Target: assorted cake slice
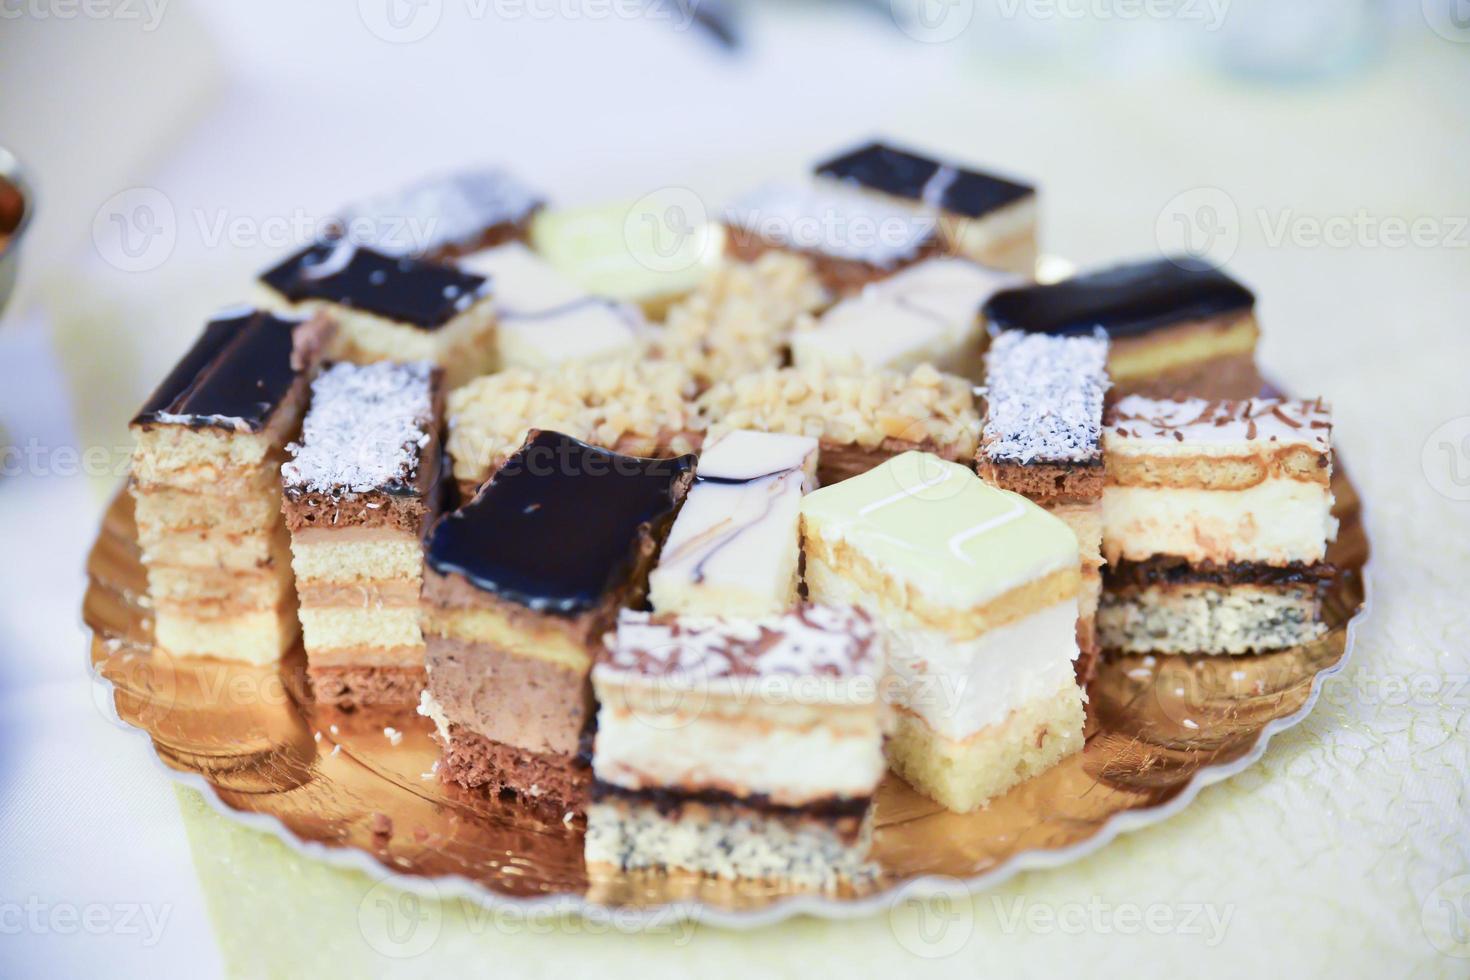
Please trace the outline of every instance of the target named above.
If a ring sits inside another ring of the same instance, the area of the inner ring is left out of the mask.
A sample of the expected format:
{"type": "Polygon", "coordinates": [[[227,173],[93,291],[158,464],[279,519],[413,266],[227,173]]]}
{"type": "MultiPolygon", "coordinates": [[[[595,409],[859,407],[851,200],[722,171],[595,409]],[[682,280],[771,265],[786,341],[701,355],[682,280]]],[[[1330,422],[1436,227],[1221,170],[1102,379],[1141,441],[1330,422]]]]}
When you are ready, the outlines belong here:
{"type": "Polygon", "coordinates": [[[1089,335],[1100,326],[1110,337],[1109,371],[1117,393],[1216,398],[1249,398],[1262,388],[1254,357],[1259,332],[1254,314],[1254,297],[1250,290],[1218,269],[1191,259],[1166,258],[1127,264],[1079,275],[1053,284],[1028,286],[998,292],[986,302],[983,313],[991,331],[1014,330],[1053,335],[1089,335]]]}
{"type": "Polygon", "coordinates": [[[792,337],[792,360],[796,367],[824,367],[838,371],[861,373],[877,370],[909,370],[923,363],[966,377],[978,377],[985,336],[979,320],[980,306],[997,290],[1014,282],[1018,277],[959,258],[935,256],[866,287],[860,295],[840,302],[812,321],[802,324],[792,337]]]}
{"type": "Polygon", "coordinates": [[[562,275],[519,242],[511,242],[464,257],[457,266],[490,279],[497,324],[496,339],[499,365],[503,368],[524,368],[546,370],[572,361],[592,361],[633,356],[637,351],[644,318],[637,307],[591,295],[562,275]]]}
{"type": "Polygon", "coordinates": [[[1330,410],[1320,401],[1261,399],[1226,402],[1196,399],[1163,401],[1132,396],[1112,407],[1103,430],[1107,475],[1103,498],[1103,551],[1109,565],[1098,624],[1106,647],[1132,652],[1239,654],[1272,650],[1308,642],[1322,633],[1321,603],[1333,570],[1325,563],[1328,543],[1335,538],[1330,410]]]}
{"type": "Polygon", "coordinates": [[[1057,337],[1008,331],[997,338],[986,354],[987,383],[983,429],[976,459],[978,474],[991,485],[1020,493],[1067,523],[1077,537],[1082,564],[1077,635],[1082,653],[1077,662],[1079,682],[1086,686],[1099,653],[1094,621],[1101,593],[1102,500],[1104,479],[1102,436],[1104,398],[1109,385],[1106,369],[1108,343],[1100,333],[1094,337],[1057,337]]]}
{"type": "Polygon", "coordinates": [[[817,276],[827,288],[840,295],[850,294],[939,250],[936,220],[906,207],[898,206],[845,187],[807,184],[770,184],[743,195],[726,210],[727,253],[747,262],[770,250],[791,251],[813,260],[817,276]]]}
{"type": "Polygon", "coordinates": [[[813,602],[857,606],[872,613],[885,630],[898,722],[886,749],[891,768],[914,787],[953,811],[970,811],[1081,748],[1085,698],[1074,675],[1080,575],[1078,541],[1066,524],[1020,495],[988,486],[967,467],[924,453],[910,451],[845,482],[817,490],[802,500],[802,526],[807,592],[813,602]]]}
{"type": "Polygon", "coordinates": [[[897,454],[911,450],[929,451],[946,459],[969,462],[974,458],[979,421],[971,383],[924,364],[908,372],[881,371],[861,376],[819,368],[787,368],[755,372],[715,386],[699,397],[700,412],[707,421],[709,439],[734,428],[813,436],[820,442],[819,479],[824,486],[866,471],[897,454]]]}
{"type": "Polygon", "coordinates": [[[1103,649],[1129,654],[1254,654],[1309,643],[1321,635],[1334,537],[1331,416],[1323,402],[1259,397],[1253,294],[1220,270],[1182,259],[1132,263],[1048,285],[1020,284],[1035,258],[1035,188],[875,142],[818,165],[813,183],[761,188],[729,209],[726,228],[702,222],[679,267],[656,262],[660,230],[639,207],[544,215],[541,196],[499,170],[429,180],[343,209],[331,238],[293,254],[260,277],[273,311],[241,308],[217,315],[133,420],[132,496],[159,652],[271,664],[302,634],[315,700],[343,709],[416,703],[437,729],[443,781],[570,817],[585,813],[587,865],[617,872],[680,872],[826,889],[871,873],[875,794],[887,768],[949,810],[968,813],[1082,749],[1087,684],[1103,649]]]}
{"type": "Polygon", "coordinates": [[[685,615],[756,617],[781,614],[797,602],[799,565],[798,525],[801,495],[814,486],[818,451],[817,441],[809,437],[736,430],[706,444],[698,460],[695,482],[671,530],[656,568],[650,575],[650,601],[655,612],[685,615]]]}
{"type": "Polygon", "coordinates": [[[303,321],[253,309],[235,309],[218,314],[130,423],[135,441],[130,482],[142,558],[147,574],[156,648],[174,656],[198,656],[262,663],[274,662],[293,644],[298,632],[288,537],[281,513],[280,469],[286,445],[299,428],[311,375],[332,335],[332,325],[321,317],[303,321]]]}
{"type": "Polygon", "coordinates": [[[882,744],[888,716],[879,690],[884,664],[881,638],[867,615],[857,609],[802,606],[787,613],[753,619],[677,617],[625,611],[591,675],[599,706],[592,764],[594,777],[585,848],[587,864],[626,871],[680,869],[713,876],[827,887],[865,874],[871,840],[873,797],[885,771],[882,744]]]}
{"type": "Polygon", "coordinates": [[[316,700],[341,706],[417,703],[424,684],[424,644],[418,616],[423,564],[421,538],[435,514],[439,463],[438,421],[442,413],[437,370],[425,362],[398,364],[384,362],[363,366],[343,362],[326,369],[312,384],[312,400],[299,441],[288,447],[293,458],[282,466],[284,499],[308,670],[316,700]]]}
{"type": "Polygon", "coordinates": [[[340,328],[332,356],[358,362],[427,360],[443,368],[450,388],[496,368],[495,322],[487,278],[451,266],[389,255],[342,240],[310,245],[261,275],[261,282],[267,304],[295,311],[320,311],[329,314],[340,328]]]}
{"type": "Polygon", "coordinates": [[[371,196],[343,208],[334,221],[338,234],[357,245],[366,245],[383,254],[437,260],[445,260],[526,236],[532,216],[545,204],[543,196],[510,173],[498,168],[481,168],[426,178],[395,190],[371,196]]]}
{"type": "Polygon", "coordinates": [[[620,608],[638,602],[645,592],[649,566],[693,475],[693,456],[653,461],[609,452],[556,432],[534,432],[470,503],[438,520],[427,542],[423,605],[429,679],[422,710],[435,720],[445,750],[439,772],[448,781],[564,811],[581,810],[589,775],[578,753],[593,713],[588,675],[605,633],[613,628],[620,608]]]}
{"type": "Polygon", "coordinates": [[[1037,258],[1036,230],[1037,212],[1034,186],[938,160],[881,142],[873,142],[844,153],[815,167],[816,174],[937,214],[948,250],[986,265],[1032,276],[1037,258]]]}

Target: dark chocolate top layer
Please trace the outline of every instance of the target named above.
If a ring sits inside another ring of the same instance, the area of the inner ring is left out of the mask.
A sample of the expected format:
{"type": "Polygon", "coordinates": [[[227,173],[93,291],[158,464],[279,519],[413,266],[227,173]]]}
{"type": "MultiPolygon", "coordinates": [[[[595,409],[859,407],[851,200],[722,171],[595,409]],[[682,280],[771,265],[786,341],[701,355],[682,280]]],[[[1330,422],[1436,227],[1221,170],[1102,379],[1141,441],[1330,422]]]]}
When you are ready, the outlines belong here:
{"type": "Polygon", "coordinates": [[[988,299],[982,311],[992,331],[1014,330],[1061,335],[1086,335],[1101,326],[1113,338],[1133,336],[1188,320],[1203,319],[1253,308],[1255,298],[1251,291],[1219,269],[1197,261],[1180,258],[1165,258],[1122,265],[1080,275],[1057,283],[1001,290],[988,299]]]}
{"type": "Polygon", "coordinates": [[[261,281],[293,303],[311,300],[331,302],[425,330],[439,329],[486,294],[488,279],[451,266],[388,255],[344,241],[315,243],[261,275],[261,281]]]}
{"type": "Polygon", "coordinates": [[[948,164],[879,142],[872,142],[819,165],[814,169],[818,175],[848,181],[869,189],[903,198],[920,201],[966,217],[978,217],[1034,194],[1034,187],[996,176],[948,164]]]}
{"type": "Polygon", "coordinates": [[[195,427],[213,427],[259,432],[291,389],[299,373],[294,359],[295,331],[303,321],[279,317],[253,308],[224,312],[208,323],[203,332],[133,419],[133,424],[177,424],[195,427]]]}
{"type": "Polygon", "coordinates": [[[457,573],[477,587],[539,612],[573,615],[595,608],[625,584],[641,542],[648,530],[671,518],[686,489],[696,461],[691,454],[672,459],[646,459],[610,452],[553,431],[535,432],[468,504],[438,521],[426,548],[428,565],[442,574],[457,573]]]}

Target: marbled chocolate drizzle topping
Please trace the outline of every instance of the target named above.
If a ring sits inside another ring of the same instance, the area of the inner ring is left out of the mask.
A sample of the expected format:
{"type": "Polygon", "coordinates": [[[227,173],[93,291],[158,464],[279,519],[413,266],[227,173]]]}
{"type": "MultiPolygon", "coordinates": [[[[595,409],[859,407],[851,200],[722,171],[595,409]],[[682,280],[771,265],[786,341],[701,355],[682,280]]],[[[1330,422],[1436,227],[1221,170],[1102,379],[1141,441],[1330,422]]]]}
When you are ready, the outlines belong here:
{"type": "Polygon", "coordinates": [[[868,614],[857,608],[802,604],[789,614],[757,620],[669,616],[626,610],[621,613],[616,634],[608,638],[608,648],[596,668],[605,676],[625,674],[637,677],[679,678],[690,683],[736,677],[810,677],[845,678],[871,675],[882,667],[876,630],[868,614]]]}

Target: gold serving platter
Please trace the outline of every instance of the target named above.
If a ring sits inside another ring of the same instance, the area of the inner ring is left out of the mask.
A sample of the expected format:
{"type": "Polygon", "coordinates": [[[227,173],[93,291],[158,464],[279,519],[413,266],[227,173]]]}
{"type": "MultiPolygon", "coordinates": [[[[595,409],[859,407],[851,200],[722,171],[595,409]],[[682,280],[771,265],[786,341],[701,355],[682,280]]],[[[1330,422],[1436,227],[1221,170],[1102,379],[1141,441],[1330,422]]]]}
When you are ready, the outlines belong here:
{"type": "Polygon", "coordinates": [[[331,863],[397,875],[401,884],[431,878],[436,894],[460,894],[482,902],[653,910],[672,905],[679,914],[722,925],[757,925],[800,913],[831,917],[865,914],[899,898],[960,880],[977,890],[1021,870],[1059,865],[1094,851],[1122,831],[1155,823],[1183,808],[1204,786],[1240,771],[1260,756],[1272,734],[1300,721],[1312,707],[1322,678],[1340,668],[1350,648],[1352,623],[1365,604],[1364,570],[1369,549],[1356,492],[1340,469],[1334,481],[1341,531],[1328,557],[1339,569],[1326,602],[1327,633],[1314,644],[1257,657],[1107,656],[1090,688],[1085,749],[973,814],[950,814],[890,775],[879,791],[875,839],[876,877],[838,893],[800,893],[773,883],[713,881],[690,876],[589,874],[582,860],[582,828],[573,821],[555,821],[441,782],[434,771],[438,753],[430,722],[410,707],[347,712],[312,704],[304,694],[304,656],[299,646],[281,663],[266,667],[200,660],[173,660],[155,651],[129,496],[123,492],[110,504],[89,560],[84,619],[93,632],[91,658],[96,675],[110,684],[119,718],[148,734],[161,761],[222,811],[331,863]]]}

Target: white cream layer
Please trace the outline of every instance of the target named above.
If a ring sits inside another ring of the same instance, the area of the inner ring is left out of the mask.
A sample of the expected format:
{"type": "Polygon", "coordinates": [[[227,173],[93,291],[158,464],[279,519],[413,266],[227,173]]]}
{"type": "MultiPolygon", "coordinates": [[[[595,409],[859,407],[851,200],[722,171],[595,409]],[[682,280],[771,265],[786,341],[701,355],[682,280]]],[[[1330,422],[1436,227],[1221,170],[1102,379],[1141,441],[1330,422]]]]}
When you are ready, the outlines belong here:
{"type": "Polygon", "coordinates": [[[1079,655],[1076,640],[1077,601],[1071,598],[963,643],[933,630],[906,628],[889,632],[889,667],[893,683],[891,701],[915,714],[940,735],[961,741],[986,727],[1003,721],[1011,712],[1039,698],[1049,698],[1074,678],[1073,660],[1079,655]]]}
{"type": "Polygon", "coordinates": [[[796,331],[792,340],[793,361],[797,367],[823,366],[836,371],[909,370],[923,363],[932,363],[944,369],[964,370],[977,355],[981,336],[978,312],[984,301],[995,291],[1016,278],[956,257],[929,259],[867,287],[861,296],[839,303],[820,318],[814,328],[796,331]]]}
{"type": "Polygon", "coordinates": [[[820,725],[800,730],[771,725],[737,724],[709,712],[693,714],[684,725],[673,724],[666,716],[646,718],[613,702],[600,707],[592,770],[601,781],[628,789],[669,788],[685,791],[720,789],[741,794],[767,794],[776,804],[793,806],[830,796],[863,797],[873,794],[886,769],[876,717],[870,729],[842,730],[820,725]]]}
{"type": "Polygon", "coordinates": [[[1314,562],[1324,559],[1327,543],[1336,537],[1337,522],[1331,515],[1334,495],[1322,484],[1286,479],[1272,479],[1245,490],[1207,490],[1184,488],[1106,487],[1103,495],[1104,555],[1108,561],[1128,560],[1141,561],[1157,555],[1177,556],[1189,561],[1289,563],[1293,561],[1314,562]]]}

